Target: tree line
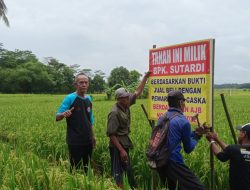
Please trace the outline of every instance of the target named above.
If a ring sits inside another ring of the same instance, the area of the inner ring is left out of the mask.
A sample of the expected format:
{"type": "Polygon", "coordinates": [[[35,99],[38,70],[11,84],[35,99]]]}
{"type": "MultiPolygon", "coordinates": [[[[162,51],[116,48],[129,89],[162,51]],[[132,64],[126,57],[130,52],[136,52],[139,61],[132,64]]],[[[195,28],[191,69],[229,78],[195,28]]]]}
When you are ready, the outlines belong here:
{"type": "Polygon", "coordinates": [[[123,86],[133,90],[140,80],[141,74],[135,70],[130,71],[124,67],[118,67],[113,69],[107,78],[107,82],[105,79],[106,78],[105,73],[100,70],[93,71],[87,68],[81,69],[79,65],[71,65],[69,66],[52,57],[46,57],[43,62],[39,61],[35,54],[28,50],[18,50],[11,51],[3,48],[3,44],[0,43],[0,93],[57,93],[55,94],[63,93],[68,93],[74,91],[73,80],[74,82],[74,76],[78,73],[85,73],[89,77],[90,81],[89,93],[101,93],[106,92],[107,94],[111,94],[119,87],[123,86]]]}
{"type": "Polygon", "coordinates": [[[246,83],[240,84],[235,83],[233,84],[225,84],[215,85],[216,90],[217,89],[221,89],[230,88],[233,89],[231,88],[236,89],[250,89],[250,83],[246,83]]]}

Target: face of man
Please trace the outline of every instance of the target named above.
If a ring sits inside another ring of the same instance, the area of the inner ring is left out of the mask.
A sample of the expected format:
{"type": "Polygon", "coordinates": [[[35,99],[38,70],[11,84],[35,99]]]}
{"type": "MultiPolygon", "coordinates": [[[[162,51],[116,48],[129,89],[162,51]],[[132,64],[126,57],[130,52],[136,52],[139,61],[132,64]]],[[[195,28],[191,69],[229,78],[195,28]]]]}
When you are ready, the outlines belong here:
{"type": "Polygon", "coordinates": [[[75,81],[75,85],[77,92],[81,94],[85,94],[87,92],[89,85],[89,80],[87,76],[83,75],[79,75],[79,77],[78,75],[75,81]]]}
{"type": "Polygon", "coordinates": [[[130,101],[130,97],[129,96],[127,97],[119,98],[118,101],[124,108],[128,108],[129,106],[130,101]]]}
{"type": "Polygon", "coordinates": [[[239,144],[242,144],[244,139],[247,138],[247,135],[245,131],[240,130],[238,137],[238,140],[239,144]]]}
{"type": "Polygon", "coordinates": [[[180,100],[180,107],[182,112],[184,112],[185,104],[185,100],[180,100]]]}

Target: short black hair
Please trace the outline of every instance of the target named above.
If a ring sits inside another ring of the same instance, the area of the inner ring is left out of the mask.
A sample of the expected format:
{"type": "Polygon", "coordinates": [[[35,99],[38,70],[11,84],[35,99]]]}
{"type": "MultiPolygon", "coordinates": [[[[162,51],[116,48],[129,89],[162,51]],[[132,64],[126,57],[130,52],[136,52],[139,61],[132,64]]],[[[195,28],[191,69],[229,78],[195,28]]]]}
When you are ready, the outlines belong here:
{"type": "Polygon", "coordinates": [[[168,97],[168,103],[169,107],[180,108],[181,106],[180,107],[180,102],[179,101],[181,100],[175,97],[168,97]]]}

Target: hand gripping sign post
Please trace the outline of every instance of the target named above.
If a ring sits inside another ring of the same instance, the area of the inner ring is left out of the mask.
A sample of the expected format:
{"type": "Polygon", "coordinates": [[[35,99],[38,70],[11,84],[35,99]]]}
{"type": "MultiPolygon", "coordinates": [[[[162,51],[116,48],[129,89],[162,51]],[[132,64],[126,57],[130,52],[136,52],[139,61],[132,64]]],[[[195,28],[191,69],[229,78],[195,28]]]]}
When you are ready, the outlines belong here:
{"type": "MultiPolygon", "coordinates": [[[[195,114],[199,114],[199,119],[201,123],[206,122],[208,126],[213,126],[213,86],[214,82],[213,78],[214,70],[214,47],[215,39],[209,39],[207,40],[195,41],[182,44],[150,49],[149,56],[149,69],[152,73],[149,80],[149,112],[148,117],[152,120],[156,120],[167,111],[168,107],[167,98],[167,94],[171,91],[181,91],[184,95],[186,99],[186,107],[184,111],[184,114],[190,122],[194,124],[193,117],[195,114]]],[[[213,171],[213,154],[211,154],[211,189],[214,189],[213,171]]]]}

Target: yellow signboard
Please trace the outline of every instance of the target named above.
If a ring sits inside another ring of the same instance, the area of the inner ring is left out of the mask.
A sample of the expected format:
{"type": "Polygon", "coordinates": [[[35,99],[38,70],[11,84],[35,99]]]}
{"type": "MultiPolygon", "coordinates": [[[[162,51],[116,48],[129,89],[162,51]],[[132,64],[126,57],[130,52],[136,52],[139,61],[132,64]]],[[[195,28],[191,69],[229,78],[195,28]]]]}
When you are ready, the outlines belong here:
{"type": "Polygon", "coordinates": [[[156,120],[168,110],[167,96],[170,91],[181,91],[184,95],[186,99],[186,107],[184,113],[188,120],[192,123],[192,116],[198,113],[201,123],[206,122],[212,125],[213,106],[212,102],[213,94],[213,80],[214,42],[214,39],[205,40],[170,46],[152,49],[150,51],[149,69],[152,73],[149,80],[149,119],[156,120]]]}

